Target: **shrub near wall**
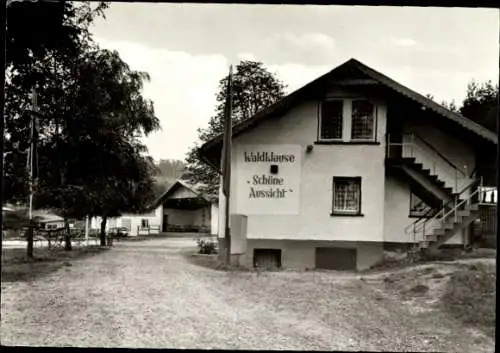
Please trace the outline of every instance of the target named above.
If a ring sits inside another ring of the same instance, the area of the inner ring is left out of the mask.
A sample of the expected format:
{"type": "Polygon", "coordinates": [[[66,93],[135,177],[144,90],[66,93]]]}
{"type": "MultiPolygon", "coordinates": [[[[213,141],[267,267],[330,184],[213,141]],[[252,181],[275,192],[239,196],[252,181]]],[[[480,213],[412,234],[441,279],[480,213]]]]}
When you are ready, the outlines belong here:
{"type": "Polygon", "coordinates": [[[206,239],[198,238],[197,240],[197,244],[199,251],[200,254],[217,254],[217,250],[218,246],[217,245],[217,241],[213,239],[206,239]]]}

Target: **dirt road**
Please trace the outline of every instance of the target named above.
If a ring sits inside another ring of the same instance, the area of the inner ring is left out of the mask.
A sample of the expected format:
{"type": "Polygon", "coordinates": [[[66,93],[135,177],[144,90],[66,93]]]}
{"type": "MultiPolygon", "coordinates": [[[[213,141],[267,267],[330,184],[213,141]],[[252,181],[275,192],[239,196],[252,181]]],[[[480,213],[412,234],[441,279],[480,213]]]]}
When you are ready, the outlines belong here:
{"type": "Polygon", "coordinates": [[[99,347],[244,349],[418,351],[493,352],[493,341],[477,332],[468,330],[442,314],[423,314],[411,309],[370,281],[359,279],[359,275],[330,272],[281,272],[267,273],[218,271],[197,265],[188,260],[185,253],[194,250],[195,243],[188,239],[159,239],[140,242],[121,242],[109,251],[92,257],[74,261],[71,265],[31,281],[2,283],[2,305],[1,340],[3,345],[31,345],[99,347]]]}

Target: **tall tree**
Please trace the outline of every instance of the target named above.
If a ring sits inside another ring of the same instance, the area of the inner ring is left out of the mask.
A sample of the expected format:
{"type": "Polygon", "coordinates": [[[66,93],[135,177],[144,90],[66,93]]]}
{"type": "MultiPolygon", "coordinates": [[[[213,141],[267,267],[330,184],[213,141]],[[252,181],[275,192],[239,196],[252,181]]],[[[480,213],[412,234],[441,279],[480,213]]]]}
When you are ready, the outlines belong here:
{"type": "MultiPolygon", "coordinates": [[[[145,154],[146,148],[140,142],[140,138],[159,128],[159,122],[155,116],[152,103],[142,97],[142,85],[150,77],[145,73],[133,71],[121,60],[118,53],[99,49],[88,32],[88,27],[97,12],[86,3],[74,9],[74,17],[68,20],[78,31],[78,40],[73,50],[55,49],[44,51],[35,59],[13,64],[8,81],[7,99],[8,131],[6,145],[10,150],[6,175],[10,199],[26,198],[26,149],[29,143],[29,97],[27,93],[35,83],[40,94],[39,161],[39,183],[35,199],[36,206],[56,209],[66,220],[70,217],[80,217],[87,214],[105,217],[141,207],[150,196],[152,180],[151,161],[145,154]]],[[[71,243],[67,232],[66,249],[71,250],[71,243]]]]}
{"type": "MultiPolygon", "coordinates": [[[[143,98],[141,93],[144,80],[150,79],[146,73],[132,71],[116,52],[98,49],[85,52],[66,79],[71,84],[65,89],[63,111],[59,112],[63,125],[53,139],[48,139],[49,149],[39,156],[45,160],[39,164],[54,166],[46,169],[47,174],[41,176],[39,201],[38,206],[55,206],[62,212],[65,218],[81,215],[85,212],[102,217],[104,226],[108,217],[120,216],[121,212],[130,211],[140,207],[151,198],[153,176],[152,163],[144,153],[148,150],[138,139],[159,128],[159,122],[154,113],[152,102],[143,98]],[[76,202],[75,194],[87,202],[76,202]],[[72,205],[77,205],[80,211],[76,209],[72,205]]],[[[101,233],[101,244],[105,246],[105,233],[101,233]]]]}
{"type": "Polygon", "coordinates": [[[453,100],[449,103],[445,101],[442,101],[441,104],[442,105],[449,110],[453,112],[459,112],[459,110],[455,102],[455,100],[453,100]]]}
{"type": "Polygon", "coordinates": [[[7,8],[6,59],[7,67],[13,68],[34,64],[41,58],[54,51],[70,56],[75,56],[82,44],[86,42],[90,36],[89,29],[96,17],[104,16],[104,10],[109,7],[109,3],[102,2],[92,5],[88,0],[77,3],[68,1],[22,1],[20,2],[12,2],[7,8]]]}
{"type": "MultiPolygon", "coordinates": [[[[15,2],[10,5],[7,12],[6,55],[6,101],[5,107],[6,113],[5,176],[3,186],[3,192],[7,191],[7,199],[25,200],[27,191],[26,150],[29,144],[30,100],[29,94],[32,88],[36,86],[43,89],[50,85],[52,77],[47,74],[47,68],[54,65],[47,65],[47,60],[65,62],[65,67],[71,67],[71,61],[78,57],[78,53],[91,44],[89,28],[95,17],[103,15],[103,11],[108,5],[103,2],[91,6],[89,2],[77,4],[65,1],[63,2],[15,2]]],[[[32,244],[28,235],[28,256],[32,256],[32,244]]],[[[53,106],[57,105],[52,101],[53,106]]]]}
{"type": "Polygon", "coordinates": [[[480,83],[475,82],[477,81],[472,81],[468,84],[466,97],[463,102],[460,111],[461,114],[474,121],[493,132],[497,132],[497,124],[498,102],[499,88],[498,84],[494,86],[491,81],[480,83]]]}
{"type": "MultiPolygon", "coordinates": [[[[233,104],[232,117],[233,125],[248,119],[261,110],[276,102],[284,96],[284,90],[286,86],[272,73],[267,70],[263,63],[252,61],[241,61],[236,67],[235,73],[233,75],[233,104]]],[[[226,76],[219,82],[219,91],[216,98],[217,102],[215,115],[211,117],[206,128],[202,129],[198,129],[198,135],[200,142],[195,144],[188,153],[185,161],[187,166],[182,178],[193,184],[201,184],[200,191],[211,194],[218,194],[219,174],[212,168],[202,161],[197,152],[199,146],[222,133],[223,129],[224,105],[226,100],[228,76],[226,76]]]]}
{"type": "Polygon", "coordinates": [[[185,167],[185,163],[181,160],[169,159],[163,159],[158,162],[159,173],[158,177],[172,182],[181,177],[184,171],[185,167]]]}

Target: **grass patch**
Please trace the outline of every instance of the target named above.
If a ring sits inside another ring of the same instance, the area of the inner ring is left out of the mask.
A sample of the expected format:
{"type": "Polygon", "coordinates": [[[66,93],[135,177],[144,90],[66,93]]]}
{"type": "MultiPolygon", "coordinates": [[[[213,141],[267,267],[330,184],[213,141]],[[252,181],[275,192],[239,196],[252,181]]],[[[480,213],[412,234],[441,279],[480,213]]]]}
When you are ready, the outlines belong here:
{"type": "Polygon", "coordinates": [[[440,249],[428,251],[422,256],[422,260],[427,261],[451,261],[459,259],[491,258],[496,258],[496,250],[494,249],[474,248],[467,250],[460,248],[443,248],[445,249],[440,249]]]}
{"type": "Polygon", "coordinates": [[[465,259],[485,259],[492,258],[496,259],[496,249],[475,248],[469,250],[465,250],[461,248],[445,248],[425,252],[411,256],[402,256],[402,254],[397,254],[400,256],[394,256],[394,253],[389,252],[385,252],[383,260],[370,268],[359,272],[368,274],[382,272],[389,270],[401,269],[406,268],[410,268],[428,263],[444,261],[451,261],[465,259]]]}
{"type": "Polygon", "coordinates": [[[85,258],[96,255],[109,250],[108,248],[97,246],[90,246],[88,247],[76,247],[70,251],[66,251],[62,249],[58,249],[38,248],[34,249],[34,257],[30,259],[26,255],[26,249],[21,249],[15,248],[2,250],[2,282],[9,282],[28,281],[46,275],[59,269],[62,267],[71,266],[71,260],[75,260],[85,258]]]}
{"type": "Polygon", "coordinates": [[[203,267],[209,269],[220,271],[233,272],[255,272],[255,270],[246,268],[238,265],[237,264],[227,265],[219,261],[219,254],[199,254],[198,252],[194,253],[192,251],[188,251],[183,253],[183,255],[188,262],[197,266],[203,267]]]}
{"type": "Polygon", "coordinates": [[[444,309],[451,315],[466,324],[472,325],[477,327],[493,338],[495,334],[495,305],[496,283],[496,273],[495,264],[478,263],[467,266],[467,268],[459,270],[453,273],[447,285],[444,296],[441,298],[444,309]]]}
{"type": "Polygon", "coordinates": [[[218,269],[219,265],[218,256],[217,254],[209,254],[211,255],[204,254],[194,253],[190,251],[183,254],[183,255],[189,263],[202,267],[212,269],[218,269]]]}
{"type": "Polygon", "coordinates": [[[417,284],[409,289],[408,291],[409,295],[410,293],[417,296],[422,295],[423,295],[429,291],[429,287],[427,285],[417,284]]]}

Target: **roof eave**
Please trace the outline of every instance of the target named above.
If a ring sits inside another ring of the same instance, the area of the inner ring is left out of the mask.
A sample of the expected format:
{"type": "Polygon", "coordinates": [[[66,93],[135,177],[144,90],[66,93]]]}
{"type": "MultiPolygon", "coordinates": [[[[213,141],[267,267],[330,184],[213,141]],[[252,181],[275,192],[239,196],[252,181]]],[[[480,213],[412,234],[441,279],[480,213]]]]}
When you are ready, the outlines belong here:
{"type": "MultiPolygon", "coordinates": [[[[256,114],[251,118],[238,124],[233,127],[233,137],[237,136],[270,115],[281,110],[287,111],[291,107],[290,102],[292,104],[302,97],[307,95],[310,90],[320,86],[323,81],[337,70],[353,65],[362,72],[385,86],[402,95],[425,106],[436,113],[449,120],[453,121],[464,128],[474,133],[479,137],[494,144],[498,144],[498,135],[486,129],[480,125],[461,115],[450,111],[437,103],[406,87],[400,84],[389,77],[369,67],[355,59],[351,59],[295,91],[269,107],[256,114]]],[[[208,141],[199,148],[199,154],[205,162],[220,172],[220,168],[213,163],[208,156],[214,148],[219,148],[222,142],[223,134],[219,135],[208,141]]]]}

